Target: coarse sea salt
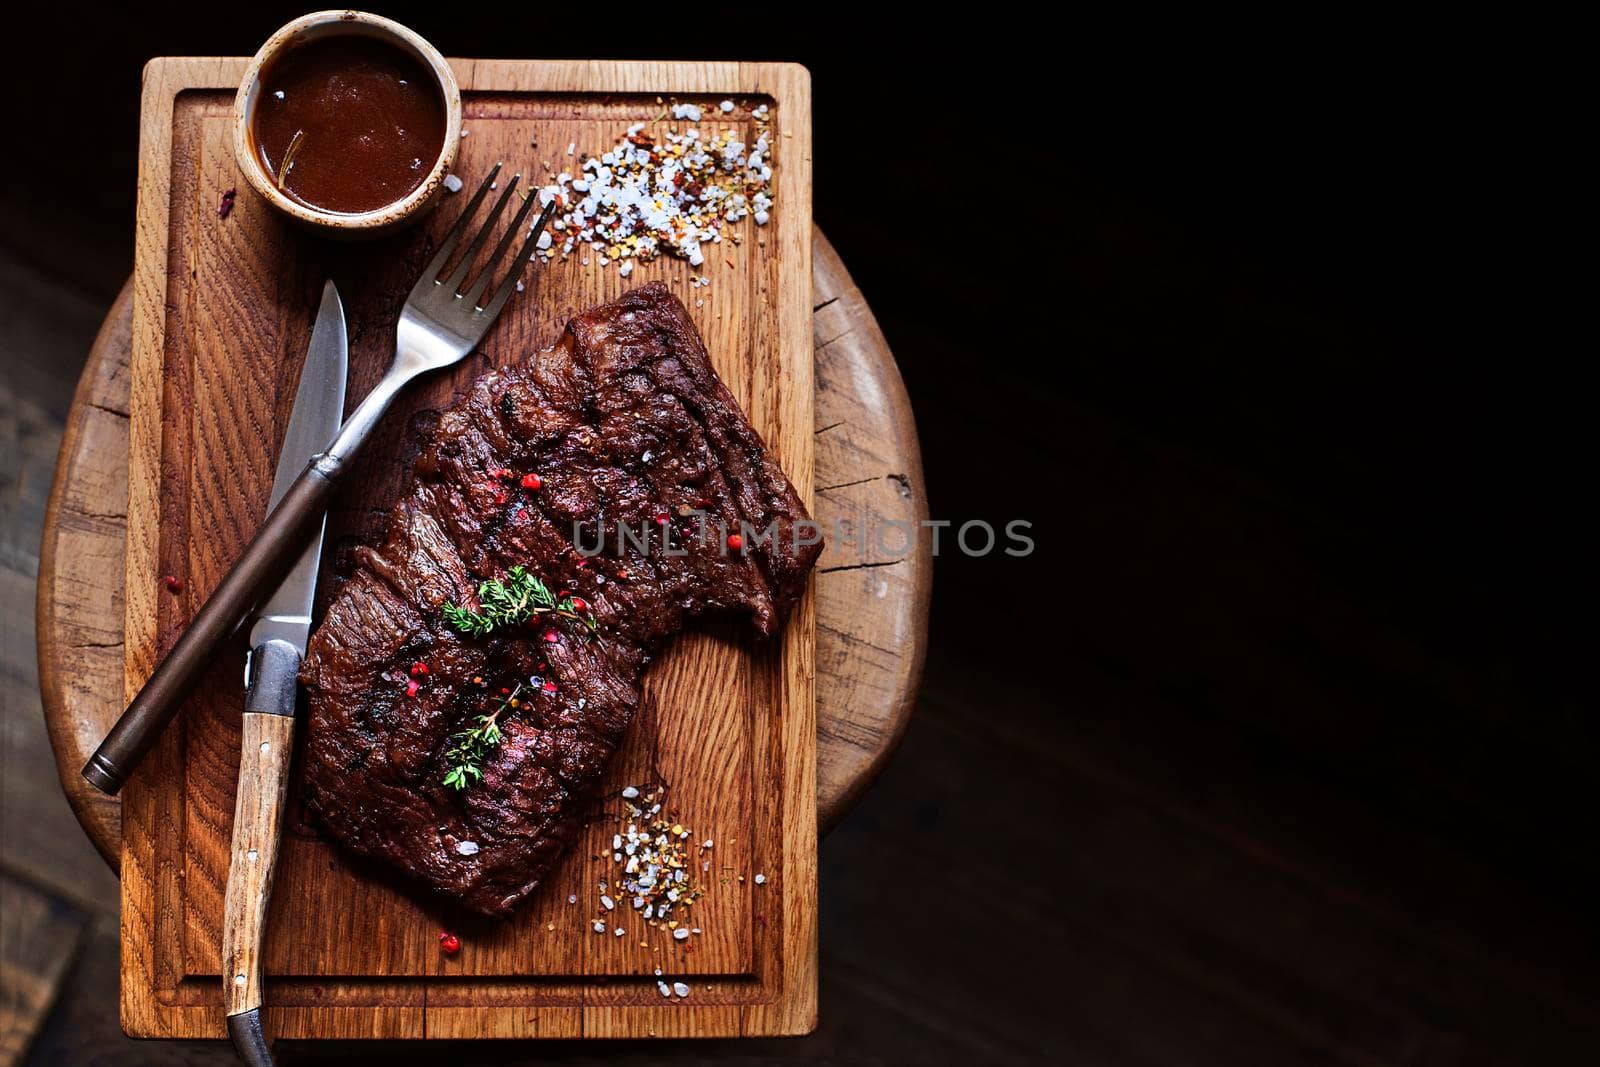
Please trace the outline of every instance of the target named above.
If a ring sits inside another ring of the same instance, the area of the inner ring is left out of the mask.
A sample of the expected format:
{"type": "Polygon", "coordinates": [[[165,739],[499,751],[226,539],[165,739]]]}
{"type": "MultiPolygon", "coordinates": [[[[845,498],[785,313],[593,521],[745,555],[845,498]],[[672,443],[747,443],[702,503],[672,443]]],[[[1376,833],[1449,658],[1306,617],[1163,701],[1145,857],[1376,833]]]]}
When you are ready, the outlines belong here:
{"type": "Polygon", "coordinates": [[[443,184],[450,193],[459,192],[463,185],[462,180],[457,176],[453,174],[447,174],[443,180],[443,184]]]}
{"type": "MultiPolygon", "coordinates": [[[[563,172],[540,191],[541,203],[558,202],[551,229],[565,236],[560,243],[540,241],[537,255],[547,260],[577,253],[588,266],[591,251],[598,253],[600,268],[616,261],[621,277],[630,276],[632,260],[648,261],[662,254],[677,255],[698,268],[707,262],[706,244],[722,244],[731,226],[758,213],[770,219],[773,146],[765,107],[754,112],[753,142],[731,127],[705,137],[698,127],[662,129],[660,122],[635,122],[608,151],[585,157],[575,173],[563,172]]],[[[699,122],[704,112],[699,105],[679,102],[670,107],[672,118],[699,122]]],[[[732,100],[714,105],[725,114],[733,110],[732,100]]]]}
{"type": "Polygon", "coordinates": [[[455,851],[462,856],[470,856],[479,853],[479,847],[476,842],[468,840],[469,841],[459,841],[455,847],[455,851]]]}

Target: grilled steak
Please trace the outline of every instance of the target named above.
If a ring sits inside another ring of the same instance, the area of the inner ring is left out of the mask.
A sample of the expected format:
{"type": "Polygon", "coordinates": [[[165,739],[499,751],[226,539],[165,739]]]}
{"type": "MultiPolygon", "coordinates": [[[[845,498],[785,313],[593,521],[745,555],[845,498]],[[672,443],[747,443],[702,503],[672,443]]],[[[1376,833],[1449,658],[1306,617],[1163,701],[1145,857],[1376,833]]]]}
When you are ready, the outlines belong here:
{"type": "Polygon", "coordinates": [[[760,633],[771,633],[799,594],[822,545],[793,488],[712,369],[702,342],[682,305],[657,283],[573,318],[557,345],[521,365],[483,376],[440,418],[417,459],[411,486],[391,511],[381,545],[356,549],[356,564],[311,640],[301,679],[311,695],[305,794],[309,807],[337,840],[486,915],[506,915],[538,885],[576,833],[580,803],[591,792],[639,704],[642,672],[659,643],[694,617],[709,611],[745,613],[760,633]],[[478,609],[477,584],[517,566],[578,598],[597,625],[551,615],[475,637],[462,633],[443,616],[445,604],[478,609]],[[456,735],[494,707],[502,689],[522,685],[518,706],[498,717],[502,740],[485,753],[481,779],[460,790],[444,784],[456,735]]]}

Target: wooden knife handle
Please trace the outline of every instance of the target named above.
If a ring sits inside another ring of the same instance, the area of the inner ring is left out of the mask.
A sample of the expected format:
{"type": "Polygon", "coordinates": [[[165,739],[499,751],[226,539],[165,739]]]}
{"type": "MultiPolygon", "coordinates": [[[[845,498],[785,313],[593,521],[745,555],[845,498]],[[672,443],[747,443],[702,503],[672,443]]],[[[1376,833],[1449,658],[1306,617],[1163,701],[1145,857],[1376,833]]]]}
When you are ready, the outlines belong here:
{"type": "Polygon", "coordinates": [[[213,663],[218,647],[234,632],[247,613],[288,573],[324,516],[330,496],[344,468],[340,461],[325,454],[315,457],[267,517],[256,534],[97,749],[82,772],[84,778],[101,791],[114,796],[145,753],[150,749],[201,673],[213,663]]]}
{"type": "Polygon", "coordinates": [[[261,1006],[262,953],[269,900],[278,853],[282,813],[285,805],[294,723],[293,717],[246,711],[243,716],[241,764],[235,809],[229,872],[225,893],[222,955],[224,970],[226,1014],[233,1015],[261,1006]]]}
{"type": "Polygon", "coordinates": [[[243,713],[241,757],[233,826],[229,873],[225,891],[222,944],[224,998],[230,1031],[247,1063],[269,1062],[261,1023],[263,956],[269,902],[277,858],[292,753],[297,674],[301,656],[289,642],[274,640],[257,647],[251,654],[251,676],[243,713]],[[242,1036],[251,1046],[239,1045],[242,1036]]]}

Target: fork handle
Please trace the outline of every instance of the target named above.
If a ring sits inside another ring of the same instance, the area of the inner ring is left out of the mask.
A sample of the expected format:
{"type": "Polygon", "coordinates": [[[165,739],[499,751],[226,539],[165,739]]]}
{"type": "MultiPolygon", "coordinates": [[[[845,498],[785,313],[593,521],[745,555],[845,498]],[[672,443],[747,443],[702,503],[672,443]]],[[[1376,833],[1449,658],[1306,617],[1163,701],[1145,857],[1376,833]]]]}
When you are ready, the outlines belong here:
{"type": "Polygon", "coordinates": [[[287,575],[326,512],[329,499],[347,465],[326,452],[315,456],[268,516],[246,548],[91,757],[81,774],[89,783],[109,795],[115,795],[160,734],[200,675],[213,663],[217,648],[233,634],[246,614],[287,575]]]}

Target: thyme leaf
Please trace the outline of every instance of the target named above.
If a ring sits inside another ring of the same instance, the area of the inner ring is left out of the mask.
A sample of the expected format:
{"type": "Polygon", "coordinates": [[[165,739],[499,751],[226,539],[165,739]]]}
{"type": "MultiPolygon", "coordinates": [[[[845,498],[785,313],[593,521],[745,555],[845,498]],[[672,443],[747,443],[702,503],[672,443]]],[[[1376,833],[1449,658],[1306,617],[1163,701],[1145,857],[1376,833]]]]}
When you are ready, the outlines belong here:
{"type": "Polygon", "coordinates": [[[503,579],[487,579],[478,585],[479,610],[472,611],[451,603],[442,609],[446,621],[460,632],[473,636],[485,636],[499,629],[518,625],[537,615],[554,614],[583,623],[592,631],[598,627],[595,621],[586,611],[580,611],[570,595],[558,600],[545,583],[520,564],[509,569],[503,579]]]}
{"type": "Polygon", "coordinates": [[[451,766],[442,780],[443,785],[461,791],[483,778],[482,768],[491,751],[500,744],[502,737],[498,718],[508,710],[519,706],[518,697],[522,689],[520,682],[508,695],[502,697],[493,713],[476,717],[474,726],[451,736],[452,747],[446,751],[446,758],[451,766]]]}

